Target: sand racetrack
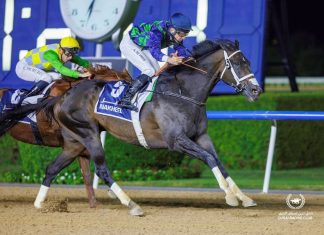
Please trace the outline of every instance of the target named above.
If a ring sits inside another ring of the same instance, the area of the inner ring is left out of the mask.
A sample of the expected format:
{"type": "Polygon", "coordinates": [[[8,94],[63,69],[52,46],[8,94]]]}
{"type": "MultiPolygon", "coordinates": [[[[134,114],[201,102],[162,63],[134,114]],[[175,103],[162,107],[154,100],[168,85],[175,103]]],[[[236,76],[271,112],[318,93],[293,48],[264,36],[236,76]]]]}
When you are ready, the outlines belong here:
{"type": "Polygon", "coordinates": [[[101,189],[96,191],[97,203],[97,209],[90,209],[88,205],[85,190],[81,188],[53,188],[49,191],[47,205],[54,202],[67,200],[67,212],[58,212],[35,210],[33,202],[38,191],[37,187],[14,187],[0,186],[0,234],[96,234],[133,234],[196,234],[200,235],[211,234],[302,234],[307,235],[324,234],[324,195],[304,195],[306,203],[302,209],[296,210],[290,209],[285,202],[287,195],[280,195],[248,194],[258,203],[257,207],[247,209],[242,207],[232,208],[225,204],[223,193],[207,192],[193,192],[124,190],[128,195],[141,206],[145,213],[144,217],[134,217],[128,214],[128,208],[120,204],[118,200],[109,198],[106,191],[101,189]]]}

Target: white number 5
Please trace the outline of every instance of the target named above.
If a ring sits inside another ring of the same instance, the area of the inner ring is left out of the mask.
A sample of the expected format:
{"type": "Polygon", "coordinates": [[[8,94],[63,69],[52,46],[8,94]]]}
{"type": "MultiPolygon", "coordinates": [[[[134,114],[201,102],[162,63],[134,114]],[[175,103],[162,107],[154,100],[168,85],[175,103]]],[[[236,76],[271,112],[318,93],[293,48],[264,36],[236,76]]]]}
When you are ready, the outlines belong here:
{"type": "Polygon", "coordinates": [[[118,82],[114,85],[112,90],[111,92],[111,96],[115,98],[119,97],[123,91],[124,91],[125,87],[124,83],[121,81],[118,82]]]}

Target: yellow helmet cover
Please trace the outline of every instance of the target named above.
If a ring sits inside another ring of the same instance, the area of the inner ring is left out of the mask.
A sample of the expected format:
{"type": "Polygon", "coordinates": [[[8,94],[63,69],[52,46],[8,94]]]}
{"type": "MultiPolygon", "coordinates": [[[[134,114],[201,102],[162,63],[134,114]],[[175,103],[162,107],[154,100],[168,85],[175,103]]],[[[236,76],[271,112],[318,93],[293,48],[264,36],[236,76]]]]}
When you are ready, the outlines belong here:
{"type": "Polygon", "coordinates": [[[80,46],[78,42],[75,38],[71,37],[65,37],[63,38],[62,38],[60,42],[60,46],[63,48],[76,48],[80,49],[80,46]]]}

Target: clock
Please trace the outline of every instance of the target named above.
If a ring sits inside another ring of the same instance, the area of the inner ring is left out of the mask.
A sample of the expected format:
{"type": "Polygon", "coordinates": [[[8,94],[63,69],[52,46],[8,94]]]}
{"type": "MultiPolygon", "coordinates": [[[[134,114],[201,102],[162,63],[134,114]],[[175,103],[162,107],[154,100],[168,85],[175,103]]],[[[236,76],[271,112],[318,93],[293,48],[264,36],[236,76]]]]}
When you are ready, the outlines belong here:
{"type": "Polygon", "coordinates": [[[124,31],[133,20],[136,14],[140,0],[64,0],[60,0],[60,10],[65,24],[80,38],[87,40],[91,40],[99,42],[102,42],[109,39],[116,31],[119,34],[124,31]]]}

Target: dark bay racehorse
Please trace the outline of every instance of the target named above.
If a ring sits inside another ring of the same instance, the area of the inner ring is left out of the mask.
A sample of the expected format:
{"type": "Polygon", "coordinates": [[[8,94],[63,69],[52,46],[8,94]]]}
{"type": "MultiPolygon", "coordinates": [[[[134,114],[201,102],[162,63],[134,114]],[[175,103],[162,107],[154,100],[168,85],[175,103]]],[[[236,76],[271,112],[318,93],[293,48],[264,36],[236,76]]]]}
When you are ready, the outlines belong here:
{"type": "MultiPolygon", "coordinates": [[[[9,129],[8,132],[12,137],[19,141],[30,144],[54,147],[62,147],[64,143],[60,126],[55,122],[50,123],[47,118],[43,110],[40,110],[37,114],[37,128],[38,130],[37,137],[35,137],[35,132],[33,132],[31,125],[23,122],[16,122],[14,126],[9,129]]],[[[81,168],[88,197],[90,207],[95,207],[95,194],[92,186],[91,173],[89,167],[89,153],[85,150],[79,154],[79,163],[81,168]]],[[[96,76],[96,79],[103,79],[104,81],[123,80],[130,82],[130,76],[125,72],[119,73],[102,66],[97,66],[89,69],[92,74],[96,76]]],[[[66,77],[62,80],[56,81],[50,92],[49,97],[56,97],[62,95],[67,90],[81,81],[66,77]]],[[[6,131],[7,129],[1,122],[0,127],[0,138],[6,131]]],[[[13,116],[8,113],[7,120],[13,116]]],[[[29,110],[33,112],[33,108],[29,110]]]]}
{"type": "MultiPolygon", "coordinates": [[[[238,43],[227,40],[211,41],[207,40],[193,47],[194,61],[169,69],[159,77],[152,102],[147,103],[143,106],[140,116],[140,121],[147,144],[151,148],[164,148],[185,153],[206,163],[212,170],[220,186],[225,192],[226,203],[232,206],[238,206],[238,198],[244,207],[255,206],[255,202],[241,191],[228,174],[218,157],[212,142],[207,133],[207,120],[205,103],[212,88],[221,80],[235,88],[237,92],[243,93],[250,102],[256,100],[261,92],[260,88],[251,70],[249,61],[239,49],[238,43]]],[[[96,80],[82,82],[68,91],[62,96],[47,104],[47,110],[61,126],[64,143],[62,153],[47,167],[46,175],[34,204],[39,209],[46,196],[52,180],[60,171],[71,163],[80,153],[87,150],[96,167],[96,173],[111,189],[124,205],[128,206],[132,215],[142,215],[143,211],[135,202],[130,199],[113,179],[107,167],[99,135],[101,130],[105,129],[116,137],[128,143],[140,145],[138,139],[131,123],[115,118],[94,113],[94,107],[105,82],[96,80]]]]}

